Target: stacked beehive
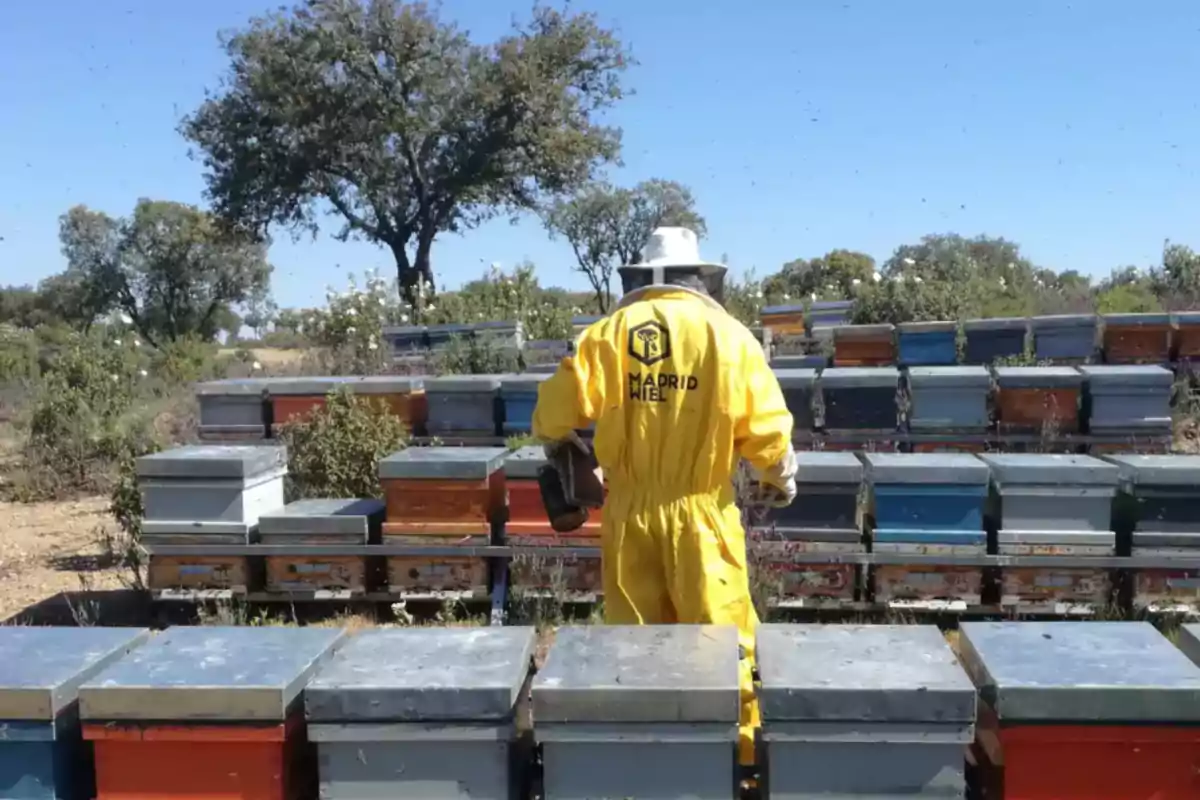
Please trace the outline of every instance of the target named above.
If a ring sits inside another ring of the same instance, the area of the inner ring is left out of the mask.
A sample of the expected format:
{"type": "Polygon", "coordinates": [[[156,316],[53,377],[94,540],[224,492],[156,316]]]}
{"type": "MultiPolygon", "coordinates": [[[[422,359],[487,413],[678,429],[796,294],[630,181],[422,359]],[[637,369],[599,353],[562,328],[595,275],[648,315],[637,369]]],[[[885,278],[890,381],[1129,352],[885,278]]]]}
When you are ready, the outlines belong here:
{"type": "Polygon", "coordinates": [[[919,434],[931,434],[939,437],[931,441],[915,441],[913,445],[914,452],[933,452],[946,450],[978,452],[983,449],[981,439],[989,427],[988,397],[991,389],[991,375],[983,366],[950,366],[946,367],[911,367],[907,372],[909,405],[906,417],[909,431],[919,434]]]}
{"type": "Polygon", "coordinates": [[[1080,427],[1080,404],[1083,375],[1074,367],[1000,367],[995,370],[997,386],[997,416],[1001,432],[1012,434],[1035,434],[1052,437],[1065,433],[1077,433],[1080,427]]]}
{"type": "Polygon", "coordinates": [[[378,562],[369,555],[368,545],[379,545],[385,507],[383,502],[375,499],[307,499],[293,502],[281,509],[259,517],[259,541],[261,545],[283,547],[287,552],[273,552],[265,558],[265,585],[268,592],[347,597],[361,596],[379,584],[378,562]]]}
{"type": "Polygon", "coordinates": [[[1033,337],[1033,348],[1035,356],[1040,360],[1049,360],[1074,363],[1086,362],[1094,356],[1096,347],[1096,335],[1098,318],[1090,313],[1077,315],[1051,315],[1032,318],[1030,325],[1033,337]]]}
{"type": "Polygon", "coordinates": [[[473,437],[490,437],[498,435],[496,420],[499,415],[497,407],[500,377],[493,375],[458,375],[425,379],[427,410],[427,431],[430,436],[473,437]]]}
{"type": "Polygon", "coordinates": [[[1187,311],[1174,314],[1176,329],[1174,333],[1174,357],[1181,362],[1188,362],[1200,359],[1200,311],[1187,311]]]}
{"type": "Polygon", "coordinates": [[[1109,314],[1104,316],[1103,348],[1106,362],[1116,364],[1132,364],[1136,363],[1163,364],[1170,360],[1172,341],[1172,331],[1171,316],[1166,313],[1132,313],[1128,314],[1109,314]]]}
{"type": "Polygon", "coordinates": [[[787,407],[793,418],[793,435],[799,437],[812,432],[815,425],[814,399],[817,376],[816,369],[792,369],[776,368],[774,372],[784,396],[787,407]]]}
{"type": "Polygon", "coordinates": [[[890,446],[897,428],[897,393],[900,377],[899,371],[893,367],[852,367],[826,369],[821,374],[819,383],[823,412],[823,426],[826,431],[840,435],[851,434],[866,438],[881,447],[890,446]]]}
{"type": "Polygon", "coordinates": [[[386,558],[389,590],[407,595],[431,593],[443,597],[482,597],[489,591],[488,561],[476,554],[454,554],[455,549],[490,545],[494,528],[502,519],[507,500],[503,464],[507,450],[499,447],[426,447],[405,449],[380,461],[379,474],[386,498],[386,521],[383,527],[383,544],[389,549],[386,558]],[[445,553],[429,554],[428,548],[448,548],[445,553]]]}
{"type": "Polygon", "coordinates": [[[957,364],[957,340],[958,324],[952,321],[905,322],[897,326],[898,363],[903,366],[938,366],[957,364]]]}
{"type": "Polygon", "coordinates": [[[329,394],[340,389],[348,390],[357,397],[363,398],[404,421],[410,431],[419,432],[425,426],[426,404],[422,377],[388,376],[350,376],[290,378],[272,380],[269,388],[273,423],[277,426],[305,420],[313,410],[324,406],[329,394]]]}
{"type": "Polygon", "coordinates": [[[875,325],[846,325],[835,328],[833,334],[834,349],[833,364],[838,367],[857,367],[884,366],[894,364],[896,360],[896,352],[894,336],[894,327],[890,324],[877,324],[875,325]]]}
{"type": "Polygon", "coordinates": [[[199,406],[200,419],[199,434],[202,439],[215,441],[255,441],[265,439],[270,434],[269,409],[266,394],[270,381],[266,379],[245,378],[204,382],[197,384],[195,392],[199,406]]]}
{"type": "Polygon", "coordinates": [[[1159,447],[1169,447],[1172,423],[1170,402],[1174,381],[1174,373],[1162,367],[1149,365],[1133,366],[1090,365],[1078,368],[1086,379],[1084,399],[1090,434],[1102,436],[1109,441],[1093,444],[1093,452],[1126,451],[1143,448],[1157,443],[1159,447]]]}
{"type": "Polygon", "coordinates": [[[963,324],[965,342],[964,363],[971,365],[990,365],[999,360],[1020,356],[1025,353],[1028,321],[1024,318],[991,318],[985,319],[966,320],[963,324]]]}
{"type": "Polygon", "coordinates": [[[286,448],[270,446],[203,445],[187,446],[139,458],[136,465],[144,512],[141,541],[149,552],[149,587],[154,590],[221,591],[243,593],[255,582],[245,548],[257,538],[259,518],[265,513],[283,507],[283,481],[287,471],[286,448]]]}
{"type": "Polygon", "coordinates": [[[545,374],[520,374],[502,376],[499,382],[499,396],[503,407],[502,430],[504,435],[527,434],[532,430],[532,417],[537,404],[539,386],[551,375],[545,374]]]}

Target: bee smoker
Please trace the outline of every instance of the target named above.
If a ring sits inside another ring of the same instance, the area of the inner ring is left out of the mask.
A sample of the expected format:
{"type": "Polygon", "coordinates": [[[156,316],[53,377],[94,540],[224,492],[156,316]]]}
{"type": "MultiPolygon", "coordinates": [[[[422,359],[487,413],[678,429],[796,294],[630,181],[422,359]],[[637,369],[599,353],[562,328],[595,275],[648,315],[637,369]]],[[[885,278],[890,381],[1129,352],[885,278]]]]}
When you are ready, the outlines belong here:
{"type": "Polygon", "coordinates": [[[558,449],[538,471],[537,478],[542,501],[553,531],[560,533],[568,533],[582,527],[589,518],[589,508],[600,508],[604,501],[604,486],[594,454],[590,449],[586,453],[570,443],[558,449]]]}

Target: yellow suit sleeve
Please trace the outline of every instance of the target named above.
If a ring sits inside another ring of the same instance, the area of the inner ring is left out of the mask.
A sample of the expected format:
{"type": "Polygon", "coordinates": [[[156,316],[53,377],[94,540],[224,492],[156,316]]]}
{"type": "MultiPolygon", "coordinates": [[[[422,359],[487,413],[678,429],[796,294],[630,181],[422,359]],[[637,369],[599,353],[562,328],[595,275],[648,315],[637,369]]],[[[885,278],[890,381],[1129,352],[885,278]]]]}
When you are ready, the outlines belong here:
{"type": "Polygon", "coordinates": [[[564,358],[555,373],[539,386],[537,403],[532,417],[532,433],[535,438],[549,442],[562,441],[574,430],[585,428],[599,417],[605,405],[613,379],[620,376],[620,367],[613,355],[614,351],[603,336],[608,320],[587,329],[579,340],[575,355],[564,358]]]}
{"type": "Polygon", "coordinates": [[[753,336],[746,335],[741,352],[741,397],[732,398],[732,405],[740,410],[735,426],[735,438],[738,454],[761,472],[765,472],[782,460],[791,447],[794,420],[788,409],[780,386],[760,346],[753,336]]]}

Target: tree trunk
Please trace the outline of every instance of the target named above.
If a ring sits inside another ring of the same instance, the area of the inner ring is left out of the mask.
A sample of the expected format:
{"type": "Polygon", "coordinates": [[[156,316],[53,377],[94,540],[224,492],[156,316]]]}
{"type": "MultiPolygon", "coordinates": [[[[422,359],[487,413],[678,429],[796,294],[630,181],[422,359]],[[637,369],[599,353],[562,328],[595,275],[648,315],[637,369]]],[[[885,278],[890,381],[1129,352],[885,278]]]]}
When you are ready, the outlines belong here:
{"type": "Polygon", "coordinates": [[[432,238],[427,240],[421,235],[418,239],[415,259],[410,259],[407,249],[407,240],[397,240],[388,242],[396,263],[398,282],[402,299],[415,307],[420,296],[419,286],[424,280],[433,285],[430,255],[432,242],[432,238]]]}
{"type": "Polygon", "coordinates": [[[421,233],[418,237],[418,241],[414,265],[414,271],[418,279],[427,283],[429,294],[435,289],[431,264],[431,252],[434,235],[421,233]]]}

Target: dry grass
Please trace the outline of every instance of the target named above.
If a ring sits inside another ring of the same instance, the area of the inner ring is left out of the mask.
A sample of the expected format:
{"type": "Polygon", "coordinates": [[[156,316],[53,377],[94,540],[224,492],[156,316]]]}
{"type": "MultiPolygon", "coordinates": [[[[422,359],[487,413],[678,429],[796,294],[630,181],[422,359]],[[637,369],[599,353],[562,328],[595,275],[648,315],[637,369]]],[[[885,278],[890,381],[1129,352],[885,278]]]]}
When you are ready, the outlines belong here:
{"type": "MultiPolygon", "coordinates": [[[[295,365],[302,361],[307,351],[303,349],[259,348],[251,348],[250,351],[264,368],[295,365]]],[[[241,349],[228,347],[219,350],[219,356],[232,356],[241,349]]]]}

